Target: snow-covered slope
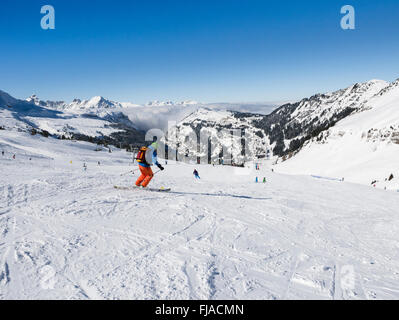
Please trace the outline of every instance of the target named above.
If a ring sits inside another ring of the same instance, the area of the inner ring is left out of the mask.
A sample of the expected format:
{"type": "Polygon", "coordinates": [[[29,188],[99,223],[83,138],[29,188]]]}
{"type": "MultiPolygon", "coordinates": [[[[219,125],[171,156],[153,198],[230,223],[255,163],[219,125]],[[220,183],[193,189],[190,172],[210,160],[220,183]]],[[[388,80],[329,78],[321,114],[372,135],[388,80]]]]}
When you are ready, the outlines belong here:
{"type": "Polygon", "coordinates": [[[242,164],[248,159],[262,156],[266,157],[268,141],[263,134],[265,133],[251,124],[264,116],[251,114],[242,114],[229,111],[213,110],[202,107],[184,119],[178,124],[170,129],[166,137],[163,141],[166,144],[173,150],[178,150],[182,160],[189,159],[196,161],[199,156],[202,163],[214,163],[222,161],[225,163],[242,164]],[[244,157],[241,149],[243,138],[240,131],[245,128],[246,153],[244,157]]]}
{"type": "MultiPolygon", "coordinates": [[[[171,135],[175,136],[176,129],[180,132],[175,139],[170,139],[169,143],[172,148],[182,147],[183,152],[188,148],[193,155],[201,155],[203,150],[197,151],[196,142],[186,138],[185,134],[192,131],[199,132],[204,129],[213,131],[213,136],[219,145],[223,145],[223,140],[227,141],[226,137],[220,138],[217,133],[223,130],[236,129],[243,129],[248,134],[250,141],[247,141],[250,152],[246,155],[246,159],[263,158],[270,151],[270,155],[281,156],[296,151],[309,139],[332,126],[338,121],[357,111],[363,110],[365,103],[390,84],[384,81],[373,80],[365,83],[356,84],[348,88],[327,94],[319,94],[292,104],[285,104],[270,114],[266,115],[232,112],[219,112],[223,119],[222,123],[215,121],[219,116],[215,110],[203,109],[194,113],[177,124],[171,135]],[[255,133],[260,139],[254,138],[255,133]]],[[[236,153],[239,158],[235,158],[234,162],[243,162],[238,149],[236,153]]],[[[240,143],[235,148],[239,149],[240,143]]]]}
{"type": "Polygon", "coordinates": [[[399,79],[386,87],[382,91],[368,99],[362,106],[362,112],[358,112],[342,120],[328,130],[308,142],[302,150],[294,157],[278,165],[277,169],[283,172],[321,175],[339,178],[343,177],[349,181],[375,185],[382,188],[399,189],[399,79]],[[387,181],[392,174],[394,179],[387,181]]]}
{"type": "Polygon", "coordinates": [[[207,109],[202,109],[190,115],[170,130],[167,143],[173,150],[177,149],[182,159],[188,156],[195,160],[197,156],[207,159],[205,150],[210,149],[206,141],[199,144],[193,133],[199,134],[203,130],[210,132],[214,145],[214,152],[208,152],[208,158],[222,158],[221,149],[230,150],[233,140],[233,163],[240,163],[257,159],[269,158],[280,163],[284,160],[291,159],[279,165],[278,169],[285,172],[305,174],[324,175],[340,178],[346,178],[350,181],[369,184],[375,180],[384,182],[392,173],[396,179],[387,183],[379,183],[375,185],[394,189],[398,188],[399,169],[397,159],[399,158],[398,147],[398,112],[399,96],[398,81],[391,83],[378,80],[372,80],[365,83],[358,83],[347,88],[330,93],[316,95],[298,102],[284,105],[268,115],[260,115],[231,112],[217,112],[207,109]],[[231,138],[230,130],[241,129],[247,134],[246,142],[248,146],[243,155],[242,141],[240,137],[231,138]]]}
{"type": "Polygon", "coordinates": [[[92,144],[84,142],[60,141],[13,131],[0,132],[0,150],[6,153],[0,159],[0,299],[377,299],[399,299],[399,239],[398,194],[345,182],[314,180],[310,177],[296,176],[273,173],[264,166],[258,171],[222,166],[176,164],[170,161],[165,170],[155,176],[152,185],[173,187],[171,193],[148,193],[144,191],[119,191],[112,188],[115,184],[126,186],[132,185],[138,175],[120,175],[132,169],[130,154],[120,150],[95,152],[92,144]],[[254,184],[255,176],[267,177],[267,184],[254,184]],[[199,170],[201,181],[194,180],[192,174],[194,167],[199,170]]]}
{"type": "MultiPolygon", "coordinates": [[[[72,103],[42,101],[35,95],[25,101],[17,100],[0,91],[0,127],[24,130],[38,128],[52,135],[81,139],[98,143],[106,139],[105,144],[139,145],[144,144],[144,132],[154,128],[169,131],[164,141],[172,152],[176,150],[180,160],[196,161],[199,157],[204,163],[221,162],[241,165],[247,161],[269,159],[278,164],[278,170],[288,173],[309,174],[340,178],[384,188],[397,189],[399,176],[397,161],[398,153],[399,127],[397,106],[399,102],[399,80],[392,83],[379,80],[373,80],[355,84],[348,88],[325,94],[318,94],[295,103],[285,104],[269,114],[255,114],[226,110],[230,107],[240,110],[256,107],[252,105],[200,104],[192,100],[180,103],[156,101],[146,106],[111,101],[99,96],[88,100],[75,99],[72,103]]],[[[261,108],[268,109],[263,104],[261,108]]]]}
{"type": "Polygon", "coordinates": [[[84,140],[104,144],[112,144],[125,147],[132,145],[140,145],[144,143],[144,133],[137,129],[137,128],[122,111],[124,107],[121,105],[105,99],[101,97],[95,97],[86,101],[75,100],[69,104],[62,102],[41,101],[38,97],[34,95],[26,100],[18,100],[3,92],[0,92],[0,128],[7,130],[29,131],[33,134],[40,133],[46,136],[51,136],[56,138],[84,140]]]}
{"type": "MultiPolygon", "coordinates": [[[[307,124],[316,120],[320,123],[333,119],[334,115],[350,108],[358,110],[373,97],[390,84],[388,82],[380,80],[372,80],[365,83],[359,83],[345,89],[330,93],[316,95],[308,99],[302,100],[291,114],[292,121],[294,122],[307,124]]],[[[277,113],[281,113],[280,109],[277,113]]]]}

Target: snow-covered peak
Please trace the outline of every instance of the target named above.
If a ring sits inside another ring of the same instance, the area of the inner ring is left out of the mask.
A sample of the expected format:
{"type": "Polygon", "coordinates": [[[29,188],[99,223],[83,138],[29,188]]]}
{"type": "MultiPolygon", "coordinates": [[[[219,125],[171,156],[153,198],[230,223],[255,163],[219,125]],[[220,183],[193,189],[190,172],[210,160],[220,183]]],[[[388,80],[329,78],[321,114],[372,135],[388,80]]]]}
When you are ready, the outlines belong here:
{"type": "Polygon", "coordinates": [[[89,101],[89,104],[92,105],[94,105],[102,103],[105,99],[101,96],[94,96],[96,97],[92,97],[89,101]]]}
{"type": "Polygon", "coordinates": [[[386,94],[391,91],[396,89],[399,88],[399,78],[388,85],[384,88],[382,88],[378,94],[375,96],[382,96],[386,94]]]}
{"type": "Polygon", "coordinates": [[[357,93],[366,93],[367,91],[368,95],[371,95],[376,94],[383,89],[389,86],[390,84],[389,82],[382,80],[375,79],[362,83],[357,83],[353,86],[352,87],[352,91],[354,91],[357,93]]]}
{"type": "Polygon", "coordinates": [[[106,99],[100,96],[96,96],[92,98],[85,104],[86,109],[87,108],[113,108],[120,107],[120,105],[118,102],[114,102],[106,99]]]}
{"type": "Polygon", "coordinates": [[[40,103],[40,99],[36,96],[38,95],[33,94],[35,95],[33,95],[26,99],[27,102],[33,103],[37,105],[40,103]]]}
{"type": "Polygon", "coordinates": [[[369,84],[378,85],[385,86],[389,85],[389,82],[385,81],[386,80],[377,79],[374,79],[370,80],[364,83],[369,84]]]}
{"type": "MultiPolygon", "coordinates": [[[[347,88],[324,94],[318,94],[309,98],[301,100],[291,115],[291,119],[296,122],[305,123],[309,123],[315,120],[321,122],[331,119],[337,114],[344,112],[352,112],[355,110],[361,110],[365,103],[366,103],[374,96],[390,85],[388,82],[380,80],[373,80],[363,83],[357,83],[347,88]]],[[[277,112],[283,113],[286,112],[287,107],[284,107],[277,112]]],[[[296,104],[289,104],[287,108],[291,107],[296,104]]]]}
{"type": "MultiPolygon", "coordinates": [[[[136,108],[144,105],[142,105],[129,102],[118,102],[107,99],[102,96],[95,96],[87,100],[75,99],[69,103],[62,101],[43,101],[35,94],[26,99],[27,102],[46,108],[62,111],[77,112],[79,113],[84,112],[97,113],[113,111],[113,110],[120,109],[136,108]]],[[[164,101],[155,100],[145,104],[145,106],[154,107],[162,107],[185,106],[190,106],[203,105],[195,100],[185,100],[177,103],[170,100],[164,101]]]]}
{"type": "Polygon", "coordinates": [[[81,111],[90,110],[113,109],[117,108],[121,106],[119,103],[108,100],[100,96],[96,96],[88,100],[81,101],[80,99],[76,99],[66,107],[66,109],[73,110],[83,110],[81,111]]]}

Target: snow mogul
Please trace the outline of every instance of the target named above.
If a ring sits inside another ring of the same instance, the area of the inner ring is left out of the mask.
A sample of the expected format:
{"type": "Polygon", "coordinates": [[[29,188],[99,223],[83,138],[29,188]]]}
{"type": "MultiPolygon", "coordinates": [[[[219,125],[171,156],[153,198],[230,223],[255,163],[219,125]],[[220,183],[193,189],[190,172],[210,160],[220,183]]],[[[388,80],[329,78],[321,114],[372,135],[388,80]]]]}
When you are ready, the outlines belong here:
{"type": "Polygon", "coordinates": [[[136,182],[136,186],[145,188],[148,186],[154,175],[151,166],[156,165],[162,172],[165,168],[158,162],[157,157],[157,153],[158,143],[154,141],[150,146],[146,147],[141,147],[136,157],[136,161],[138,162],[141,175],[136,182]]]}

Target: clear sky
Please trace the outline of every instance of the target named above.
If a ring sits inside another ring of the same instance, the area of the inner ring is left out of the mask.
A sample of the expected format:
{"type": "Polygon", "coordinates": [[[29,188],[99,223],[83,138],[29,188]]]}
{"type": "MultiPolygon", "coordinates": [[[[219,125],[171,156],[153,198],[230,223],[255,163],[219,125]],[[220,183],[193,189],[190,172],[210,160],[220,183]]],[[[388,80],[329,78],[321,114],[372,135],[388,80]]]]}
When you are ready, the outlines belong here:
{"type": "Polygon", "coordinates": [[[138,0],[95,0],[0,0],[0,89],[18,98],[25,98],[35,93],[42,99],[70,101],[74,98],[88,98],[97,94],[113,100],[142,103],[152,100],[177,100],[192,99],[204,102],[283,101],[299,99],[320,92],[332,91],[354,83],[376,78],[391,81],[399,77],[399,0],[305,0],[301,1],[235,0],[138,0]],[[353,5],[356,11],[356,30],[345,30],[340,29],[341,7],[347,4],[353,5]],[[55,9],[56,30],[41,30],[41,5],[53,5],[55,9]]]}

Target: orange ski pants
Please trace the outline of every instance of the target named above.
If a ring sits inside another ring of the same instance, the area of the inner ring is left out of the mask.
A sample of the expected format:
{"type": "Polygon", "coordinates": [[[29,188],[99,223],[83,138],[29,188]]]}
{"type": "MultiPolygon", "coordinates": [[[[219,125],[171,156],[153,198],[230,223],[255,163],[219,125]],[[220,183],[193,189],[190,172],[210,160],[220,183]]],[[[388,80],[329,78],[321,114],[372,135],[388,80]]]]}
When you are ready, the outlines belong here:
{"type": "Polygon", "coordinates": [[[147,167],[139,166],[140,172],[141,172],[141,176],[137,179],[136,183],[136,187],[137,186],[147,187],[153,177],[153,173],[151,167],[147,167]]]}

